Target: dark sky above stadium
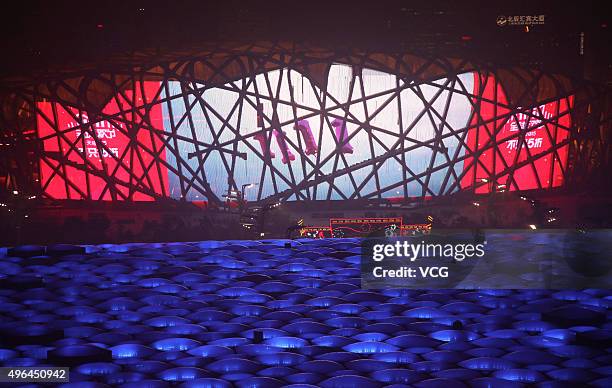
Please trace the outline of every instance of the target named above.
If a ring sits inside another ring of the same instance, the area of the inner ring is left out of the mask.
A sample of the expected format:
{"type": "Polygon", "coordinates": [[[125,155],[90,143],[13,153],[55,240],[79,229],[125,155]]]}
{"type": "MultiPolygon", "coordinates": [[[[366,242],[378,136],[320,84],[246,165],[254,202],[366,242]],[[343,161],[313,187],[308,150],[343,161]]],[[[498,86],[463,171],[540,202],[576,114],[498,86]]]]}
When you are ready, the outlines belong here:
{"type": "Polygon", "coordinates": [[[5,3],[0,13],[2,61],[0,69],[5,75],[81,61],[103,61],[113,54],[145,49],[173,50],[187,48],[204,43],[232,41],[280,40],[342,48],[390,51],[424,51],[441,55],[464,56],[492,61],[502,64],[539,64],[570,73],[580,66],[580,33],[585,32],[583,43],[588,55],[602,59],[611,55],[606,43],[610,37],[609,14],[604,1],[563,2],[559,1],[377,1],[317,1],[299,2],[223,0],[217,1],[184,1],[25,1],[5,3]],[[545,15],[545,25],[532,26],[527,33],[522,26],[498,26],[496,20],[499,16],[545,15]]]}

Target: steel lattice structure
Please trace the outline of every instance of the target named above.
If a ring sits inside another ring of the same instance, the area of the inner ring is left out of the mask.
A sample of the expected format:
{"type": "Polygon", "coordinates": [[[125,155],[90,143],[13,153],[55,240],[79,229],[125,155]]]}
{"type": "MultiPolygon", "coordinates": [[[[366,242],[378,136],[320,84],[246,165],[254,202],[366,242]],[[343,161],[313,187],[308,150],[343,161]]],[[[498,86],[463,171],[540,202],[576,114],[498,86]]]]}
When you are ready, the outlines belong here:
{"type": "Polygon", "coordinates": [[[49,197],[74,199],[147,200],[166,197],[221,202],[222,194],[256,182],[250,201],[360,199],[441,196],[463,191],[486,193],[500,186],[507,190],[545,189],[576,183],[609,163],[609,99],[605,88],[537,70],[486,66],[459,59],[420,57],[412,54],[346,53],[291,46],[273,45],[227,48],[169,55],[152,54],[114,60],[107,69],[89,69],[5,83],[1,120],[3,144],[13,144],[5,159],[6,185],[37,186],[49,197]],[[6,162],[26,157],[32,162],[29,166],[6,162]]]}

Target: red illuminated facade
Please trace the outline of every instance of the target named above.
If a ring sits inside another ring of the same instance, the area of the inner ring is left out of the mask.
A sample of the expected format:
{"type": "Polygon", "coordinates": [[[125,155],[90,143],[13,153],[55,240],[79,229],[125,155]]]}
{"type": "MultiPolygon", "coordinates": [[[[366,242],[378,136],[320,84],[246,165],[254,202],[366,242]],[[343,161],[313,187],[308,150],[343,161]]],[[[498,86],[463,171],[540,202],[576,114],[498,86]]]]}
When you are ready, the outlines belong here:
{"type": "Polygon", "coordinates": [[[463,188],[474,187],[476,193],[486,193],[498,191],[516,191],[558,187],[563,184],[567,165],[571,126],[571,110],[574,99],[572,95],[537,106],[510,108],[504,89],[497,79],[492,75],[484,76],[476,74],[475,86],[482,90],[481,99],[474,101],[474,108],[477,113],[473,115],[466,142],[469,149],[473,149],[475,155],[467,158],[464,167],[465,174],[461,182],[463,188]]]}
{"type": "Polygon", "coordinates": [[[162,62],[151,57],[148,65],[130,68],[119,67],[109,72],[58,75],[56,79],[18,84],[11,91],[1,117],[3,125],[38,146],[28,156],[37,165],[35,173],[19,179],[31,181],[46,198],[118,201],[149,201],[164,198],[223,204],[223,194],[249,186],[247,201],[386,200],[448,196],[460,191],[481,194],[497,191],[548,190],[578,183],[609,158],[608,121],[601,101],[602,91],[595,86],[538,70],[498,68],[445,58],[427,58],[408,54],[398,55],[325,52],[276,46],[262,46],[203,52],[162,62]]]}
{"type": "Polygon", "coordinates": [[[52,102],[38,102],[37,128],[45,153],[52,155],[40,161],[41,186],[45,194],[54,199],[78,199],[150,201],[168,194],[168,169],[157,160],[165,160],[166,151],[162,140],[151,133],[151,128],[162,128],[161,106],[157,102],[156,94],[159,90],[159,82],[144,82],[133,89],[114,96],[102,110],[100,117],[92,121],[86,111],[52,102]],[[132,110],[133,105],[138,105],[140,109],[132,110]]]}

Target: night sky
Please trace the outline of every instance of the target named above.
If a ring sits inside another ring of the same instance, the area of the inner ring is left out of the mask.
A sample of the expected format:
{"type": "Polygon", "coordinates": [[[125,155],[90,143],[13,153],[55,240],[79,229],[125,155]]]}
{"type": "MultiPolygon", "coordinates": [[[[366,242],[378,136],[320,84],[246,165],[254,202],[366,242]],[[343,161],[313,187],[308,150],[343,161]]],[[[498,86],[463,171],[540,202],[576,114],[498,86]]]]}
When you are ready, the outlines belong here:
{"type": "Polygon", "coordinates": [[[0,70],[5,75],[20,74],[52,68],[72,67],[81,63],[107,63],[110,56],[146,49],[169,51],[192,48],[199,45],[226,42],[285,41],[311,44],[335,49],[348,48],[392,52],[420,52],[469,58],[501,64],[538,66],[549,70],[581,75],[584,66],[594,61],[605,68],[612,63],[607,45],[610,37],[609,15],[603,2],[516,1],[501,4],[496,1],[470,1],[466,2],[444,1],[377,1],[373,2],[325,1],[294,2],[284,1],[249,2],[230,0],[221,2],[201,1],[162,2],[158,1],[100,1],[88,3],[72,1],[37,1],[4,3],[1,15],[3,61],[0,70]],[[498,27],[495,20],[501,15],[538,15],[545,14],[546,22],[541,26],[533,26],[527,34],[521,26],[498,27]],[[585,33],[584,56],[579,53],[581,32],[585,33]]]}

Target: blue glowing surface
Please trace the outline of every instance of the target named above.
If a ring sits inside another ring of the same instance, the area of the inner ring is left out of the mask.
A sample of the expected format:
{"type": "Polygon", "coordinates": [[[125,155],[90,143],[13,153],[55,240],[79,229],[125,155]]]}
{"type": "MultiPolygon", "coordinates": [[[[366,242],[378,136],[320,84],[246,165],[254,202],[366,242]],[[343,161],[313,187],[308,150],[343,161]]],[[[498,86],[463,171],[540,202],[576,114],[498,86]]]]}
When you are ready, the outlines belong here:
{"type": "MultiPolygon", "coordinates": [[[[595,289],[554,291],[542,290],[361,290],[359,274],[358,240],[269,240],[261,241],[211,241],[192,243],[103,245],[86,247],[84,252],[55,257],[7,257],[7,249],[0,249],[0,279],[43,279],[13,287],[0,282],[0,366],[70,365],[72,386],[162,387],[179,384],[186,387],[309,386],[333,387],[414,385],[419,387],[490,386],[518,386],[530,384],[611,386],[612,382],[612,321],[610,317],[612,291],[595,289]]],[[[23,248],[41,255],[38,247],[23,248]]]]}

